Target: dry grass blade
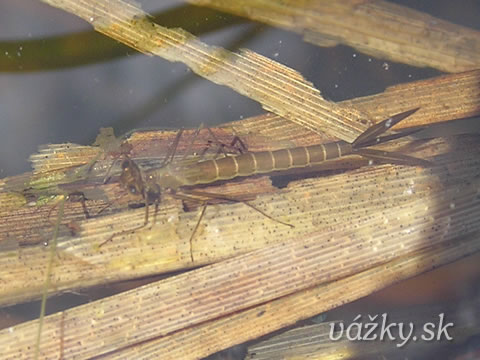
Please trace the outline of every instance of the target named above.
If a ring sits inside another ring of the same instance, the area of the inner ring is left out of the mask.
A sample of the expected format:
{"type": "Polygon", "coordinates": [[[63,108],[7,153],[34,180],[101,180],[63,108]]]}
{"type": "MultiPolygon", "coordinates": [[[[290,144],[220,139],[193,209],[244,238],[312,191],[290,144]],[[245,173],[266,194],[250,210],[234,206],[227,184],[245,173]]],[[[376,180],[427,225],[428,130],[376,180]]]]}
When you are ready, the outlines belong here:
{"type": "Polygon", "coordinates": [[[346,101],[346,105],[357,107],[363,111],[368,111],[376,122],[407,108],[419,107],[422,109],[398,125],[398,128],[417,126],[423,126],[434,123],[439,123],[457,119],[478,116],[480,112],[480,70],[473,70],[467,72],[436,77],[424,80],[392,86],[382,93],[365,97],[361,97],[346,101]]]}
{"type": "MultiPolygon", "coordinates": [[[[378,122],[392,115],[410,108],[420,107],[420,110],[397,125],[396,129],[420,126],[424,127],[433,124],[480,115],[480,69],[462,73],[446,75],[424,80],[417,81],[390,87],[385,92],[369,96],[347,100],[341,103],[359,108],[366,113],[371,114],[371,118],[378,122]]],[[[309,131],[277,115],[268,114],[238,122],[227,123],[225,126],[234,128],[237,133],[254,133],[268,135],[277,139],[287,139],[291,141],[301,141],[305,139],[308,144],[320,140],[309,131]]]]}
{"type": "Polygon", "coordinates": [[[147,14],[135,6],[119,0],[102,1],[90,0],[79,2],[75,0],[42,0],[47,3],[76,15],[91,23],[97,31],[103,33],[144,53],[157,55],[171,61],[180,61],[186,64],[196,73],[215,83],[228,86],[240,93],[261,103],[264,108],[315,132],[322,133],[348,141],[352,141],[367,128],[368,117],[354,109],[341,106],[323,99],[318,90],[300,74],[294,70],[246,49],[234,53],[218,47],[210,46],[200,41],[194,36],[181,29],[168,29],[151,22],[147,14]]]}
{"type": "MultiPolygon", "coordinates": [[[[348,163],[353,170],[291,182],[284,189],[276,189],[264,178],[225,184],[219,190],[245,193],[255,206],[278,220],[295,225],[291,228],[265,218],[243,204],[217,204],[210,207],[192,242],[190,236],[199,211],[187,211],[179,200],[164,198],[155,225],[115,239],[101,247],[105,240],[122,229],[130,229],[144,222],[144,209],[128,209],[118,184],[99,185],[97,191],[107,199],[115,199],[115,213],[75,223],[75,235],[60,231],[57,257],[50,264],[52,293],[207,264],[211,265],[56,314],[45,318],[39,352],[43,358],[89,358],[93,357],[185,359],[201,357],[234,344],[255,338],[321,311],[368,294],[387,285],[476,252],[480,249],[478,241],[480,208],[480,152],[478,136],[464,136],[413,142],[401,141],[385,147],[433,161],[434,166],[426,168],[388,165],[367,167],[362,159],[348,163]]],[[[48,3],[80,16],[101,32],[145,53],[158,55],[172,61],[182,61],[207,79],[231,87],[299,126],[351,141],[368,125],[359,121],[363,113],[352,108],[351,102],[338,105],[325,101],[317,90],[297,72],[245,49],[235,53],[207,45],[180,29],[168,29],[155,24],[135,5],[117,0],[95,1],[43,0],[48,3]]],[[[4,305],[38,297],[44,283],[49,253],[40,246],[9,248],[2,246],[0,256],[0,300],[4,305]]],[[[478,73],[473,72],[410,85],[418,89],[414,103],[402,104],[401,111],[419,106],[426,110],[417,113],[410,124],[432,122],[434,110],[459,105],[434,98],[426,90],[436,82],[451,85],[449,91],[459,98],[462,89],[470,89],[459,111],[442,110],[443,120],[463,114],[479,114],[478,73]]],[[[39,323],[33,321],[0,331],[0,348],[5,359],[30,358],[39,323]]],[[[37,220],[31,207],[23,206],[17,211],[2,213],[0,220],[0,237],[12,240],[10,229],[16,223],[28,226],[37,220]]],[[[385,92],[385,102],[373,97],[364,100],[366,112],[378,101],[380,115],[400,105],[386,101],[393,92],[406,93],[405,88],[399,87],[385,92]]],[[[39,176],[40,183],[29,183],[49,195],[43,186],[63,184],[64,180],[39,176]]],[[[145,141],[137,140],[130,155],[148,158],[145,141]]],[[[60,157],[51,160],[55,173],[69,162],[60,157]]],[[[18,199],[2,195],[0,202],[18,207],[18,199]]],[[[64,207],[68,218],[74,205],[67,202],[64,207]]],[[[362,3],[354,2],[363,11],[375,11],[362,3]]],[[[44,218],[46,210],[43,206],[39,212],[44,218]]],[[[338,170],[344,166],[335,164],[331,168],[338,170]]],[[[57,151],[52,146],[46,153],[57,151]]]]}
{"type": "MultiPolygon", "coordinates": [[[[339,321],[326,314],[328,321],[299,327],[285,332],[253,345],[249,347],[246,359],[251,360],[258,360],[277,359],[291,356],[298,360],[325,357],[342,358],[371,358],[380,352],[387,358],[393,358],[398,357],[399,347],[406,357],[422,354],[433,347],[427,342],[412,342],[406,343],[398,337],[395,341],[370,341],[356,342],[348,339],[345,333],[345,329],[354,322],[354,318],[360,314],[361,320],[370,319],[378,325],[386,315],[389,323],[413,324],[414,329],[422,329],[423,325],[443,317],[445,323],[451,323],[455,325],[447,328],[448,336],[452,338],[450,342],[445,336],[438,340],[438,346],[446,346],[452,342],[460,345],[471,336],[477,334],[480,329],[480,325],[471,320],[480,317],[480,302],[479,293],[459,304],[441,304],[415,305],[400,309],[380,307],[374,310],[362,308],[355,314],[349,314],[345,316],[346,321],[339,321]],[[337,340],[332,341],[330,334],[334,321],[336,334],[332,337],[337,340]]],[[[455,263],[443,269],[450,271],[455,271],[455,263]]],[[[440,252],[447,256],[448,245],[440,252]]],[[[478,241],[479,233],[469,241],[478,241]]],[[[478,262],[479,254],[471,263],[478,262]]],[[[422,261],[427,260],[425,252],[422,261]]],[[[346,283],[347,279],[339,282],[346,283]]],[[[406,260],[403,265],[407,265],[406,260]]],[[[393,266],[398,265],[398,261],[393,266]]]]}
{"type": "MultiPolygon", "coordinates": [[[[410,108],[420,107],[419,111],[396,125],[395,130],[417,126],[422,127],[451,120],[472,117],[480,115],[480,69],[462,73],[441,76],[394,86],[379,94],[347,100],[340,103],[358,108],[370,115],[371,119],[377,122],[410,108]]],[[[280,116],[272,114],[267,114],[224,124],[225,131],[216,130],[216,134],[223,143],[228,143],[233,136],[231,130],[245,138],[251,151],[274,150],[282,147],[305,146],[334,140],[333,138],[313,133],[309,130],[280,116]]],[[[89,163],[99,149],[71,144],[57,145],[53,144],[41,149],[40,153],[31,156],[32,166],[39,173],[27,181],[23,175],[21,179],[9,178],[9,183],[25,184],[41,182],[43,172],[58,168],[64,180],[65,167],[89,163]]],[[[168,132],[157,131],[135,132],[129,139],[137,157],[154,157],[167,152],[169,141],[168,132]]],[[[50,185],[55,184],[52,178],[42,180],[50,185]]],[[[188,143],[191,135],[185,134],[188,143]]],[[[184,149],[180,148],[178,152],[182,153],[184,149]]],[[[1,182],[0,189],[5,189],[1,182]]],[[[8,205],[6,198],[4,206],[8,205]]]]}
{"type": "MultiPolygon", "coordinates": [[[[188,239],[198,216],[197,212],[185,212],[179,202],[166,197],[157,216],[158,222],[151,230],[147,228],[133,236],[117,239],[107,246],[99,249],[98,245],[114,233],[124,229],[130,229],[142,224],[144,217],[144,209],[130,210],[113,215],[85,220],[79,204],[66,202],[64,222],[75,221],[79,223],[80,230],[74,239],[63,227],[59,241],[59,260],[55,271],[53,292],[170,271],[191,266],[190,261],[188,239]],[[158,242],[158,235],[163,240],[158,242]]],[[[293,236],[325,228],[336,218],[341,218],[352,212],[345,206],[335,206],[331,209],[317,209],[308,204],[334,202],[335,196],[349,197],[350,192],[356,193],[354,187],[347,192],[342,187],[338,188],[335,181],[343,183],[349,179],[332,177],[314,182],[314,188],[331,189],[330,197],[324,198],[322,193],[311,195],[307,189],[299,188],[289,195],[280,192],[274,196],[270,195],[275,189],[261,179],[254,181],[250,179],[232,188],[234,184],[222,187],[217,192],[235,191],[241,194],[264,195],[253,203],[279,220],[298,222],[298,226],[292,229],[257,216],[255,212],[242,204],[235,204],[210,207],[194,241],[196,264],[208,263],[273,243],[286,236],[293,236]],[[319,216],[326,219],[322,221],[317,220],[319,216]],[[245,239],[245,233],[253,235],[245,239]],[[291,199],[296,201],[290,204],[291,199]],[[225,242],[222,238],[230,240],[225,242]]],[[[4,305],[39,297],[43,282],[43,272],[47,262],[47,252],[41,247],[13,249],[0,253],[1,277],[6,280],[0,298],[4,305]]],[[[44,241],[49,239],[52,224],[48,222],[37,224],[42,219],[47,219],[52,206],[45,206],[40,208],[26,207],[2,217],[0,222],[1,238],[8,239],[14,227],[20,229],[19,238],[32,236],[28,229],[34,229],[38,236],[44,234],[44,241]]],[[[125,193],[117,192],[119,185],[113,184],[101,189],[112,199],[117,199],[114,205],[126,210],[125,193]]],[[[438,154],[448,151],[450,145],[440,142],[430,144],[438,154]]],[[[413,169],[399,175],[399,179],[415,176],[413,169]]],[[[395,199],[380,199],[377,205],[395,203],[395,199]]],[[[91,210],[93,203],[86,204],[91,210]]]]}
{"type": "MultiPolygon", "coordinates": [[[[436,151],[435,166],[430,169],[389,166],[362,169],[339,175],[294,183],[275,197],[261,196],[256,201],[258,206],[269,202],[273,215],[297,224],[296,230],[286,229],[253,216],[239,204],[219,206],[207,216],[206,227],[196,240],[195,255],[199,262],[218,260],[236,248],[271,246],[194,271],[54,315],[46,318],[41,352],[46,356],[58,357],[59,343],[63,344],[66,356],[88,357],[110,352],[129,351],[130,346],[176,333],[179,337],[185,329],[288,296],[309,288],[353,275],[379,266],[379,280],[389,276],[384,264],[397,260],[433,249],[438,251],[430,256],[440,256],[443,244],[455,244],[450,250],[456,259],[478,249],[471,244],[465,249],[459,239],[479,229],[480,203],[478,196],[479,151],[477,138],[463,137],[458,143],[437,140],[423,147],[424,151],[436,151]],[[246,245],[245,229],[252,229],[252,241],[246,245]],[[229,214],[235,207],[234,218],[229,214]]],[[[174,224],[165,223],[125,239],[119,239],[103,253],[94,250],[99,238],[90,230],[84,229],[89,235],[59,245],[68,257],[74,257],[99,269],[99,275],[120,276],[132,271],[138,273],[154,263],[145,263],[146,257],[162,262],[170,260],[170,267],[181,256],[185,262],[190,256],[185,242],[175,237],[184,225],[184,221],[174,224]],[[173,235],[171,242],[166,237],[167,233],[173,235]]],[[[0,332],[0,345],[11,357],[20,356],[37,329],[37,321],[0,332]]],[[[68,275],[65,262],[56,266],[57,286],[62,287],[62,277],[68,275]]],[[[166,358],[165,352],[191,351],[184,341],[173,348],[163,348],[161,358],[166,358]]],[[[336,302],[351,300],[351,292],[340,296],[336,293],[336,302]]],[[[421,257],[411,275],[424,268],[421,257]]],[[[102,219],[95,219],[96,232],[101,232],[102,219]]],[[[453,258],[437,258],[439,265],[453,258]]],[[[197,358],[191,354],[182,358],[197,358]]],[[[395,281],[402,278],[395,274],[395,281]]]]}
{"type": "MultiPolygon", "coordinates": [[[[60,243],[61,257],[57,269],[54,292],[164,272],[188,267],[190,263],[188,253],[189,249],[187,240],[198,216],[196,212],[185,213],[178,202],[166,202],[158,215],[161,222],[150,233],[146,229],[137,236],[117,240],[107,249],[98,250],[96,246],[117,231],[134,227],[143,223],[143,209],[86,221],[79,203],[66,203],[66,223],[73,221],[81,225],[77,239],[71,239],[71,234],[62,227],[60,243]],[[154,237],[163,233],[161,243],[154,237]]],[[[206,222],[201,226],[198,239],[194,243],[196,249],[205,249],[204,253],[196,255],[196,260],[202,263],[208,263],[269,244],[287,235],[295,236],[303,226],[291,232],[268,221],[264,222],[241,204],[208,208],[206,222]],[[223,234],[232,240],[228,244],[217,239],[223,234]],[[246,231],[252,234],[252,239],[246,242],[243,238],[246,231]],[[220,210],[227,214],[223,220],[218,219],[217,214],[220,210]],[[211,227],[207,225],[210,219],[215,219],[211,227]],[[217,228],[218,233],[210,233],[217,228]]],[[[2,289],[1,299],[5,305],[39,297],[43,281],[42,272],[45,267],[46,253],[43,248],[20,249],[14,248],[2,253],[2,278],[10,279],[2,289]],[[26,280],[21,274],[30,274],[26,280]]],[[[0,237],[6,244],[8,239],[37,236],[42,241],[49,239],[52,226],[47,217],[51,207],[34,208],[27,207],[5,215],[0,222],[0,237]],[[20,229],[17,233],[12,233],[12,228],[20,229]]],[[[291,219],[312,219],[324,213],[305,209],[305,205],[299,208],[289,209],[282,194],[272,199],[268,194],[275,190],[266,181],[250,179],[230,190],[241,194],[264,195],[263,199],[258,199],[258,205],[274,216],[281,218],[292,212],[291,219]]],[[[260,133],[264,131],[277,138],[290,139],[295,146],[308,145],[320,139],[289,123],[285,124],[277,118],[271,119],[263,117],[253,121],[245,120],[234,125],[239,133],[248,132],[260,133]]],[[[155,153],[163,153],[170,142],[162,132],[137,133],[130,139],[135,156],[151,156],[155,153]]],[[[449,107],[445,116],[459,117],[477,112],[480,108],[474,106],[480,102],[478,95],[464,101],[465,106],[449,107]]],[[[125,192],[114,183],[102,189],[116,208],[126,209],[125,192]]],[[[469,81],[457,81],[464,85],[451,94],[459,94],[462,89],[474,95],[475,85],[478,81],[478,72],[473,72],[459,77],[469,81]]],[[[423,108],[412,117],[419,117],[421,125],[432,120],[435,108],[445,103],[440,103],[431,110],[427,104],[424,117],[423,108]]],[[[439,155],[450,150],[448,143],[433,141],[426,146],[439,155]]],[[[325,228],[329,222],[322,224],[317,221],[304,227],[303,233],[325,228]]],[[[458,75],[450,75],[440,80],[453,88],[458,79],[458,75]]],[[[333,217],[342,218],[352,211],[341,207],[331,213],[333,217]]],[[[336,189],[331,184],[337,178],[333,178],[326,183],[320,181],[314,186],[336,189]]],[[[224,131],[216,135],[227,144],[232,134],[224,131]]],[[[87,205],[94,215],[103,205],[90,202],[87,205]]],[[[425,92],[430,88],[432,80],[416,83],[416,88],[426,87],[425,92]]],[[[373,109],[374,99],[369,97],[365,103],[373,109]]],[[[381,102],[384,95],[380,94],[374,98],[381,102]]],[[[312,197],[320,204],[326,199],[312,197]]],[[[402,176],[415,176],[415,173],[406,172],[402,176]]],[[[57,153],[58,161],[63,161],[61,154],[57,153]]],[[[222,193],[232,186],[218,190],[222,193]]],[[[265,143],[257,149],[265,150],[265,143]]],[[[341,192],[333,196],[347,196],[341,192]]],[[[332,168],[338,168],[338,164],[334,163],[332,168]]],[[[51,220],[56,216],[52,212],[51,220]]],[[[453,98],[461,99],[460,95],[453,98]]]]}
{"type": "Polygon", "coordinates": [[[279,1],[250,0],[236,1],[212,0],[187,0],[193,4],[207,6],[293,31],[304,35],[305,40],[321,46],[347,45],[372,56],[422,67],[431,67],[448,72],[458,72],[480,68],[480,32],[442,20],[418,11],[386,1],[365,1],[353,0],[337,2],[327,1],[299,1],[295,0],[279,1]]]}
{"type": "MultiPolygon", "coordinates": [[[[98,251],[95,246],[117,230],[121,223],[127,229],[143,222],[143,209],[83,223],[84,215],[79,203],[66,203],[66,222],[77,222],[83,226],[78,238],[59,246],[65,249],[58,265],[54,292],[118,280],[153,274],[188,267],[190,262],[187,257],[188,247],[186,240],[191,232],[197,213],[183,213],[179,203],[167,202],[157,217],[171,220],[158,228],[157,234],[163,232],[162,243],[155,240],[155,232],[146,233],[132,243],[136,237],[116,241],[114,246],[106,251],[98,251]]],[[[14,239],[42,242],[50,238],[52,225],[47,216],[51,210],[51,206],[39,208],[23,207],[16,211],[9,210],[26,203],[19,194],[1,192],[2,206],[5,211],[0,222],[0,238],[2,242],[2,278],[10,279],[2,289],[1,298],[4,304],[26,301],[38,297],[41,291],[47,252],[42,248],[22,249],[10,245],[14,239]],[[28,280],[21,275],[29,273],[28,280]]],[[[381,114],[391,114],[399,110],[396,99],[406,99],[416,104],[409,96],[418,96],[422,98],[422,109],[404,122],[414,121],[412,125],[424,125],[430,122],[476,115],[480,111],[479,70],[395,87],[382,94],[354,100],[356,106],[362,106],[369,112],[375,109],[381,114]],[[451,96],[436,96],[445,91],[451,96]]],[[[272,242],[271,236],[264,234],[275,231],[281,239],[284,234],[281,228],[262,225],[262,221],[252,221],[257,217],[239,204],[225,207],[240,212],[239,232],[225,225],[235,220],[226,218],[223,224],[211,229],[234,232],[227,235],[233,240],[230,245],[215,240],[215,234],[207,234],[203,243],[198,242],[196,248],[204,247],[203,262],[213,262],[239,252],[258,248],[272,242]],[[246,242],[240,239],[246,230],[255,234],[254,240],[246,242]],[[259,234],[259,226],[264,228],[259,234]]],[[[322,140],[317,136],[277,116],[268,115],[227,125],[241,134],[249,133],[270,135],[282,141],[289,140],[292,146],[310,145],[322,140]]],[[[130,138],[135,156],[148,157],[164,153],[170,142],[165,132],[145,132],[136,134],[130,138]]],[[[80,163],[87,163],[89,158],[79,159],[75,147],[70,146],[65,156],[53,146],[51,153],[43,153],[38,159],[47,157],[47,164],[37,163],[36,169],[58,168],[73,156],[80,163]]],[[[275,190],[264,181],[254,181],[250,180],[232,190],[238,193],[265,194],[275,190]]],[[[113,183],[102,190],[117,207],[125,209],[125,192],[113,183]]],[[[260,143],[257,136],[247,141],[252,150],[276,149],[267,143],[260,143]]],[[[87,206],[94,214],[104,207],[104,203],[88,202],[87,206]]],[[[231,138],[232,134],[225,130],[215,135],[226,144],[231,138]]],[[[433,141],[430,146],[439,154],[450,150],[446,144],[437,147],[433,141]]],[[[279,198],[274,201],[268,200],[271,208],[284,206],[285,201],[279,198]]],[[[60,243],[71,238],[71,234],[62,226],[60,243]]],[[[79,151],[90,156],[99,151],[94,149],[87,151],[82,146],[79,151]]],[[[216,206],[207,211],[207,225],[209,217],[215,217],[216,206]]],[[[345,209],[340,208],[333,215],[342,218],[345,209]]],[[[307,226],[306,231],[315,231],[319,224],[307,226]]],[[[298,216],[302,218],[302,210],[297,210],[298,216]]],[[[318,186],[331,186],[319,182],[318,186]]],[[[210,229],[202,225],[201,231],[210,229]]],[[[385,115],[375,115],[376,120],[385,115]]],[[[338,168],[339,164],[332,164],[333,168],[338,168]]],[[[49,218],[55,219],[55,211],[49,218]]],[[[26,181],[20,179],[14,183],[26,181]]]]}
{"type": "Polygon", "coordinates": [[[402,258],[387,264],[376,267],[349,277],[310,289],[297,292],[291,295],[228,316],[220,317],[200,325],[191,327],[167,336],[155,338],[149,341],[109,354],[108,359],[146,359],[159,357],[163,359],[198,359],[218,351],[243,342],[257,338],[286,326],[294,324],[298,321],[315,315],[319,312],[333,308],[367,295],[406,278],[411,277],[480,250],[480,246],[477,235],[454,243],[431,248],[425,251],[421,251],[406,258],[402,258]]]}

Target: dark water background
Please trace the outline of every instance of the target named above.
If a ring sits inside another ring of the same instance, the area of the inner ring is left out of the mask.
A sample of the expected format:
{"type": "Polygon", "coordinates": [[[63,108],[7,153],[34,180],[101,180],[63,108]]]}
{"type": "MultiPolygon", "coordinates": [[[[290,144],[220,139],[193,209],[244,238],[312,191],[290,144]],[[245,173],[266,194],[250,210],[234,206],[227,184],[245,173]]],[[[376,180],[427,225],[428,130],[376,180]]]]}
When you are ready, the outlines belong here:
{"type": "MultiPolygon", "coordinates": [[[[132,129],[150,127],[197,127],[201,122],[210,126],[264,113],[260,105],[226,87],[216,85],[193,74],[185,65],[143,55],[124,47],[118,48],[114,41],[93,32],[90,25],[74,16],[35,0],[0,1],[0,178],[31,170],[27,159],[41,144],[68,142],[91,144],[101,127],[113,126],[118,135],[132,129]],[[87,31],[87,36],[80,41],[76,35],[87,31]],[[115,48],[115,56],[110,56],[109,47],[115,48]]],[[[203,41],[229,48],[246,47],[297,70],[316,85],[325,98],[336,101],[382,92],[387,86],[432,77],[441,74],[437,69],[418,68],[370,57],[348,47],[321,48],[304,42],[299,35],[211,11],[206,16],[204,10],[176,1],[163,1],[145,0],[140,2],[144,10],[160,17],[166,11],[173,11],[177,17],[168,16],[169,26],[181,26],[199,35],[203,41]],[[226,22],[218,30],[205,29],[205,24],[215,24],[226,22]]],[[[394,1],[454,23],[480,30],[480,0],[452,1],[448,0],[394,1]]],[[[38,303],[16,307],[13,311],[14,317],[26,319],[37,317],[38,303]]],[[[478,130],[478,120],[457,122],[443,130],[449,132],[468,132],[478,130]]],[[[479,275],[451,290],[460,297],[467,297],[479,275]]],[[[70,295],[57,302],[72,305],[100,296],[104,289],[88,297],[70,295]]],[[[389,297],[400,299],[399,293],[415,293],[421,284],[406,281],[407,290],[403,289],[389,297]]],[[[369,300],[375,304],[383,296],[389,299],[388,292],[369,300]]],[[[427,283],[444,280],[433,277],[427,283]]],[[[465,280],[467,275],[458,274],[465,280]]],[[[373,306],[367,301],[366,306],[373,306]]]]}
{"type": "MultiPolygon", "coordinates": [[[[226,87],[216,85],[193,74],[185,65],[143,55],[124,47],[117,50],[117,57],[111,58],[107,49],[117,43],[99,34],[95,34],[89,24],[74,16],[35,0],[0,1],[0,177],[29,171],[28,157],[40,144],[67,142],[91,144],[100,127],[113,126],[118,133],[141,127],[196,127],[201,123],[213,125],[263,113],[260,105],[226,87]],[[79,40],[74,36],[81,32],[92,32],[88,38],[79,40]],[[71,56],[66,66],[56,64],[71,56]],[[62,44],[55,41],[57,36],[62,36],[62,44]]],[[[158,15],[176,8],[177,19],[168,16],[168,26],[188,26],[189,30],[200,34],[203,41],[230,48],[237,46],[246,47],[294,68],[315,84],[329,100],[337,101],[380,92],[390,85],[431,77],[441,73],[435,69],[418,68],[373,58],[347,47],[322,48],[303,42],[300,35],[243,20],[236,21],[213,11],[203,17],[204,10],[176,1],[157,1],[150,0],[140,2],[147,12],[158,15]],[[227,23],[216,30],[202,30],[206,24],[214,24],[223,21],[227,23]]],[[[480,1],[433,1],[396,1],[455,23],[480,29],[480,1]]]]}

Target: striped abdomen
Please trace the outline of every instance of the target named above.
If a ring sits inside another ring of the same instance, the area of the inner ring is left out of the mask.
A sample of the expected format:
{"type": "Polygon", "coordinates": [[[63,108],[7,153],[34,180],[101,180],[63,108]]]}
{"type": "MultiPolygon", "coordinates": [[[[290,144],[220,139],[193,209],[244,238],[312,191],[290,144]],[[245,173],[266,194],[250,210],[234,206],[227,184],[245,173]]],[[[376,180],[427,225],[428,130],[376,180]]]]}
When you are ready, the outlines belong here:
{"type": "Polygon", "coordinates": [[[251,152],[236,156],[231,156],[215,160],[208,160],[191,165],[181,176],[185,185],[193,185],[210,183],[221,180],[228,180],[237,177],[248,176],[310,166],[317,165],[327,160],[333,159],[352,154],[352,145],[344,141],[339,141],[330,143],[303,147],[298,147],[273,151],[251,152]]]}

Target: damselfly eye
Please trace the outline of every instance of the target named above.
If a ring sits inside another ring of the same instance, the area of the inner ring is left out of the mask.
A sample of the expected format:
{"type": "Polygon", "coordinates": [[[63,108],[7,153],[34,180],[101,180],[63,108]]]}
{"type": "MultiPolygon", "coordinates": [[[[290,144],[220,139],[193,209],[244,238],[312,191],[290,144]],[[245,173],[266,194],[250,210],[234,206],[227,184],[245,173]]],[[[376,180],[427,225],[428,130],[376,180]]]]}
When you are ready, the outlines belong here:
{"type": "Polygon", "coordinates": [[[129,166],[129,161],[125,160],[122,162],[121,168],[122,166],[122,169],[127,169],[129,166]]]}

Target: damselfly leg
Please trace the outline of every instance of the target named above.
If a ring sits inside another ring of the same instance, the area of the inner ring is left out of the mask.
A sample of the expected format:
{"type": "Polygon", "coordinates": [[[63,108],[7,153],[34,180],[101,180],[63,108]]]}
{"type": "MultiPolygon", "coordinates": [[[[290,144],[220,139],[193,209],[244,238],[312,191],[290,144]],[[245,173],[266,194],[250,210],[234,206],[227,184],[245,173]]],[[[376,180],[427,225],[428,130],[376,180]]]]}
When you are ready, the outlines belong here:
{"type": "Polygon", "coordinates": [[[226,144],[218,140],[213,131],[209,128],[207,128],[210,136],[213,140],[208,140],[207,145],[200,155],[203,158],[207,152],[211,147],[213,145],[217,146],[217,149],[215,153],[215,158],[222,154],[226,157],[226,156],[237,155],[245,153],[248,151],[247,147],[244,143],[239,136],[235,135],[230,143],[231,144],[226,144]]]}
{"type": "Polygon", "coordinates": [[[193,251],[193,240],[198,229],[205,214],[207,206],[216,200],[221,200],[231,202],[237,202],[242,203],[258,212],[265,217],[273,221],[289,227],[294,227],[294,225],[284,222],[275,218],[253,205],[247,201],[230,196],[208,192],[189,189],[183,189],[181,193],[170,191],[169,194],[174,197],[186,201],[196,202],[200,204],[202,208],[198,219],[191,234],[189,239],[190,255],[192,263],[194,262],[193,251]]]}

